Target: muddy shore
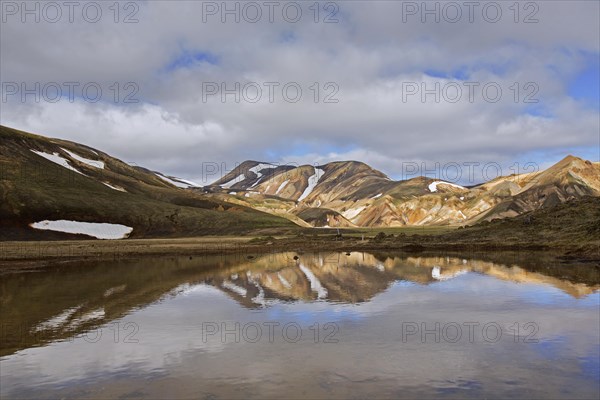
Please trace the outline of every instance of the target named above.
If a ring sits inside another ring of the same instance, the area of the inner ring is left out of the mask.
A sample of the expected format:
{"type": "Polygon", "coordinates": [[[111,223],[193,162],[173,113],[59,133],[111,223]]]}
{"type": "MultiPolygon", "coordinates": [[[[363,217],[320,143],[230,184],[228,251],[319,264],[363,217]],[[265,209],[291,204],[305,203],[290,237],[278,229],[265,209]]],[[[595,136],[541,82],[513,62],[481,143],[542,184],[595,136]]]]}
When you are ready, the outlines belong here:
{"type": "Polygon", "coordinates": [[[0,242],[0,270],[5,272],[16,269],[31,269],[57,264],[90,260],[112,260],[133,259],[145,257],[218,255],[236,254],[250,258],[258,254],[273,252],[291,251],[300,253],[326,251],[346,252],[361,251],[394,252],[412,254],[475,254],[507,251],[529,253],[544,253],[564,263],[581,262],[600,266],[600,258],[595,248],[582,248],[574,246],[552,246],[529,243],[453,243],[437,240],[432,237],[426,238],[373,237],[365,238],[335,238],[330,235],[305,237],[264,237],[251,239],[247,237],[213,237],[165,239],[97,240],[18,242],[0,242]]]}

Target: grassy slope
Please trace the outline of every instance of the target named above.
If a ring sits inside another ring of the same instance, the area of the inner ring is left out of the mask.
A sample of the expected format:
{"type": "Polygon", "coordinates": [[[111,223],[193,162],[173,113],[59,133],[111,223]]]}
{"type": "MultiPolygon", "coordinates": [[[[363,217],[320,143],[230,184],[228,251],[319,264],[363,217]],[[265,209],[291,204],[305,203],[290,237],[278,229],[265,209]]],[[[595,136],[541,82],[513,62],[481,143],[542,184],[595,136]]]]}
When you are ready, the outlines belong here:
{"type": "Polygon", "coordinates": [[[167,237],[241,233],[263,228],[295,228],[292,223],[284,219],[247,208],[208,198],[196,193],[175,188],[143,169],[130,166],[101,152],[97,155],[91,152],[89,148],[70,142],[52,139],[26,133],[2,126],[0,132],[0,222],[0,240],[53,239],[73,238],[74,235],[34,230],[28,227],[29,223],[46,219],[70,219],[80,221],[118,223],[133,227],[132,237],[167,237]],[[101,159],[106,165],[104,170],[91,167],[71,160],[71,164],[87,176],[80,175],[33,153],[29,149],[35,149],[50,153],[60,150],[60,146],[87,158],[101,159]],[[100,183],[105,182],[125,188],[127,193],[116,191],[100,183]]]}
{"type": "Polygon", "coordinates": [[[569,249],[571,253],[594,256],[600,256],[600,198],[589,196],[550,207],[537,210],[516,217],[485,222],[440,236],[439,240],[443,242],[465,244],[509,246],[522,247],[543,247],[561,249],[569,249]]]}
{"type": "Polygon", "coordinates": [[[335,230],[329,229],[311,230],[321,235],[284,239],[276,241],[277,246],[292,246],[297,249],[312,250],[368,251],[373,250],[398,251],[479,251],[514,250],[522,251],[543,250],[574,259],[600,260],[600,198],[588,196],[551,207],[533,211],[517,217],[480,223],[466,228],[434,227],[409,227],[380,229],[356,228],[342,230],[343,240],[335,240],[335,230]]]}

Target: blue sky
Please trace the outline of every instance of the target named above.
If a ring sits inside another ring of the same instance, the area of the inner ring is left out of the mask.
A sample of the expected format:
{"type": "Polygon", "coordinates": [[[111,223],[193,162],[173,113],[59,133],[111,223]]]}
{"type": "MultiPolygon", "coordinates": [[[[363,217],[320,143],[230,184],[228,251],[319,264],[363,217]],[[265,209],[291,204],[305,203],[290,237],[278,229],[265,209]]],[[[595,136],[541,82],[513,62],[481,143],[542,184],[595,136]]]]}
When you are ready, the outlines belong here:
{"type": "Polygon", "coordinates": [[[600,112],[600,53],[589,53],[584,55],[585,63],[582,69],[569,83],[569,87],[568,94],[573,98],[584,103],[587,106],[600,112]]]}
{"type": "Polygon", "coordinates": [[[173,58],[168,64],[165,69],[167,73],[171,73],[177,69],[186,68],[191,68],[199,64],[203,63],[214,64],[212,65],[218,64],[218,59],[215,55],[208,52],[188,50],[189,49],[182,49],[180,54],[173,58]]]}

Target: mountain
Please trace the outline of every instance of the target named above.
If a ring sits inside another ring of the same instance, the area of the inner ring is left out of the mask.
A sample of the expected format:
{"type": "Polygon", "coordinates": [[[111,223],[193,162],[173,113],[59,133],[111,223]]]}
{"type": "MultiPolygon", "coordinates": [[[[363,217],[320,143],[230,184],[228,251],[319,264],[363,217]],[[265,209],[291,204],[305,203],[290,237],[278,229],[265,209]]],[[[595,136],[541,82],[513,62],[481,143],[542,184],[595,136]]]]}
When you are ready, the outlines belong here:
{"type": "Polygon", "coordinates": [[[354,161],[334,162],[318,166],[282,166],[256,161],[246,161],[232,171],[203,190],[224,201],[229,201],[288,218],[301,225],[319,227],[378,227],[426,225],[465,225],[484,220],[511,217],[585,196],[600,196],[600,163],[594,163],[571,156],[567,157],[548,169],[534,173],[504,176],[471,188],[425,177],[418,177],[403,181],[394,181],[381,172],[374,169],[363,163],[354,161]]]}
{"type": "Polygon", "coordinates": [[[546,170],[530,174],[526,174],[497,179],[481,186],[482,189],[492,193],[496,196],[505,200],[489,213],[487,219],[492,216],[509,217],[538,209],[561,204],[568,200],[588,196],[600,196],[600,163],[594,163],[572,156],[568,156],[546,170]]]}
{"type": "Polygon", "coordinates": [[[0,240],[99,238],[133,238],[239,234],[268,229],[283,230],[301,227],[390,227],[436,225],[471,225],[478,222],[515,216],[587,196],[600,196],[600,164],[569,156],[544,171],[503,177],[469,188],[452,183],[424,177],[395,181],[364,163],[353,161],[333,162],[318,166],[277,165],[258,161],[246,161],[212,184],[204,187],[186,180],[125,163],[101,151],[82,144],[40,136],[0,126],[0,240]]]}
{"type": "Polygon", "coordinates": [[[240,205],[227,202],[189,190],[182,189],[196,186],[191,182],[154,172],[144,168],[130,165],[103,152],[84,145],[62,140],[48,138],[0,126],[0,240],[57,239],[90,238],[99,234],[110,234],[119,229],[132,238],[188,236],[241,233],[263,228],[295,228],[294,224],[287,220],[240,205]],[[74,226],[87,234],[64,233],[74,226]],[[39,223],[36,230],[30,224],[39,223]]]}
{"type": "MultiPolygon", "coordinates": [[[[593,262],[600,268],[600,197],[594,196],[582,196],[584,197],[569,200],[556,205],[548,205],[512,218],[495,219],[491,221],[485,221],[460,229],[453,230],[435,237],[431,242],[443,243],[447,248],[456,248],[474,246],[490,248],[538,248],[542,247],[548,251],[564,252],[563,257],[578,259],[586,259],[593,262]]],[[[422,237],[420,241],[423,246],[430,238],[422,237]]],[[[599,268],[596,273],[600,272],[599,268]]]]}

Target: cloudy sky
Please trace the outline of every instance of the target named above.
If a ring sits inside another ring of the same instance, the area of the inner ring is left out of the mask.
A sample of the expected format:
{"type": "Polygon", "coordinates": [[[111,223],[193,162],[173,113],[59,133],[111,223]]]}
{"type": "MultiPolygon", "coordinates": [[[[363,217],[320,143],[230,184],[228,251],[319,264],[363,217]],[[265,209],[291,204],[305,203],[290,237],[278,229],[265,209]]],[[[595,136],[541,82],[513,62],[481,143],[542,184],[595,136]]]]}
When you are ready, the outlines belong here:
{"type": "Polygon", "coordinates": [[[425,173],[447,163],[498,163],[506,174],[514,172],[514,164],[536,163],[541,169],[571,153],[597,162],[600,157],[599,83],[600,67],[600,1],[405,2],[401,1],[274,2],[126,1],[118,3],[81,1],[71,7],[62,2],[17,2],[1,0],[0,68],[2,85],[1,123],[15,128],[88,144],[130,163],[208,184],[204,168],[215,163],[227,170],[248,159],[280,163],[319,164],[335,160],[361,160],[400,180],[409,165],[418,165],[425,173]]]}

